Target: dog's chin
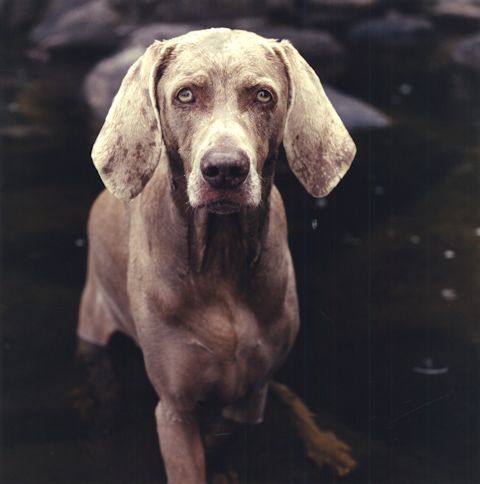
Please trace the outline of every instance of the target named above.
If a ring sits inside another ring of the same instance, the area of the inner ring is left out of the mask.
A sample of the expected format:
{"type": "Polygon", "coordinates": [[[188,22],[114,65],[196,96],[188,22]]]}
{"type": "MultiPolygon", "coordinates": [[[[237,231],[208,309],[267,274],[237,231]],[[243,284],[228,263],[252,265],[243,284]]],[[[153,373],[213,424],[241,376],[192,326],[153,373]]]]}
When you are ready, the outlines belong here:
{"type": "Polygon", "coordinates": [[[236,203],[229,200],[221,199],[214,201],[201,205],[204,207],[211,213],[222,215],[233,214],[231,213],[239,212],[243,204],[236,203]]]}

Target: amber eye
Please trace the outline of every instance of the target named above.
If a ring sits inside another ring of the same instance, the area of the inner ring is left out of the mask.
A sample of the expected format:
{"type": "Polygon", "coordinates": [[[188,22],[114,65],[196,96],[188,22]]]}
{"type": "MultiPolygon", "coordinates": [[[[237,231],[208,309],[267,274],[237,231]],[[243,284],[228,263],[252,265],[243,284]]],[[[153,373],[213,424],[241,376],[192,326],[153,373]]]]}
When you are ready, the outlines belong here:
{"type": "Polygon", "coordinates": [[[191,90],[187,88],[182,88],[178,93],[176,97],[177,100],[182,103],[192,103],[195,99],[193,94],[191,90]]]}
{"type": "Polygon", "coordinates": [[[270,92],[264,89],[262,89],[258,91],[256,96],[256,100],[262,103],[267,103],[271,101],[272,100],[272,96],[270,92]]]}

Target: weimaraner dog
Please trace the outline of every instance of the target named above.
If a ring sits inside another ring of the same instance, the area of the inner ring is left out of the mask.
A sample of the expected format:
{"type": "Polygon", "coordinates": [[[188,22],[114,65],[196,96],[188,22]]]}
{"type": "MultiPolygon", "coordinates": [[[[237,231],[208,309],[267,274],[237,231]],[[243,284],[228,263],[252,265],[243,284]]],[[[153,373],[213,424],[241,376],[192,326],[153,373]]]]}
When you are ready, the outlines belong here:
{"type": "MultiPolygon", "coordinates": [[[[161,450],[169,484],[205,483],[205,455],[196,412],[200,402],[209,402],[223,418],[242,423],[259,423],[262,419],[268,389],[271,377],[286,358],[298,332],[299,318],[294,271],[287,241],[287,226],[282,198],[273,183],[275,161],[282,142],[291,169],[310,194],[318,198],[328,194],[347,171],[357,148],[326,96],[317,75],[288,41],[267,39],[246,31],[218,28],[193,32],[165,41],[155,41],[128,70],[92,150],[93,161],[107,189],[98,197],[90,213],[88,274],[81,304],[78,332],[82,340],[104,346],[113,332],[120,330],[134,339],[143,352],[147,374],[159,398],[155,414],[161,450]]],[[[347,445],[332,437],[324,459],[339,473],[347,473],[354,465],[347,445]]]]}

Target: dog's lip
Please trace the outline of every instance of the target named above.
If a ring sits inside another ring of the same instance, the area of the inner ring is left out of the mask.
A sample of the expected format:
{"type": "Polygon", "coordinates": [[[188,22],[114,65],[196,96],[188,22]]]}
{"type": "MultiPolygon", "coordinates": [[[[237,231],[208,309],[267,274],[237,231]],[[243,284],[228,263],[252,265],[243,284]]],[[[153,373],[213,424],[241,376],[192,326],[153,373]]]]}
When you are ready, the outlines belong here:
{"type": "Polygon", "coordinates": [[[209,211],[213,213],[220,214],[228,214],[237,212],[241,209],[241,204],[230,201],[232,200],[221,199],[217,199],[217,200],[206,203],[203,206],[209,211]]]}

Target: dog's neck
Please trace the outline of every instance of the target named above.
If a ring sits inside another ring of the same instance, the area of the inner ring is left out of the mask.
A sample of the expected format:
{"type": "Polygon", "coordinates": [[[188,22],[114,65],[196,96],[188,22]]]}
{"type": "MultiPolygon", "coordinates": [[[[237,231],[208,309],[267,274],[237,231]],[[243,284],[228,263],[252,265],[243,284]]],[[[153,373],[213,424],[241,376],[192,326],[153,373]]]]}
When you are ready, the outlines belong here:
{"type": "Polygon", "coordinates": [[[272,186],[275,162],[275,156],[266,160],[262,176],[262,201],[257,208],[242,207],[240,211],[231,214],[221,215],[209,212],[206,208],[192,209],[188,202],[186,178],[181,161],[169,158],[170,196],[178,214],[188,228],[188,241],[189,267],[197,273],[214,271],[223,274],[227,271],[231,273],[250,273],[255,267],[261,255],[264,238],[269,215],[269,199],[272,186]]]}

